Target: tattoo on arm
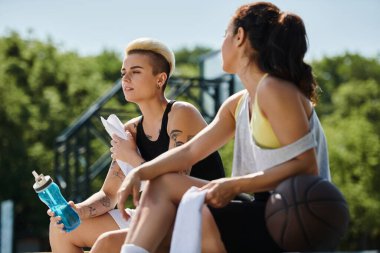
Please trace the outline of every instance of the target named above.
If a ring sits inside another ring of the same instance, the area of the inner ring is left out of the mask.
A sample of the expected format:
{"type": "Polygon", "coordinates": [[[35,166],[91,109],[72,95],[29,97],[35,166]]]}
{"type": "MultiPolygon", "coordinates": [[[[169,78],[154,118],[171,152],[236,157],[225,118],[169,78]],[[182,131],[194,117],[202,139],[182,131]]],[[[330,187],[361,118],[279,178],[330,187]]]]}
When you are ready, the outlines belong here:
{"type": "Polygon", "coordinates": [[[169,135],[170,135],[170,138],[174,140],[175,146],[176,147],[184,144],[185,143],[176,139],[183,133],[181,130],[175,130],[177,129],[173,130],[172,130],[169,135]]]}
{"type": "Polygon", "coordinates": [[[110,170],[112,170],[112,175],[119,178],[122,182],[124,180],[125,176],[123,172],[121,170],[117,165],[116,161],[114,160],[113,160],[110,167],[110,170]]]}
{"type": "Polygon", "coordinates": [[[134,129],[137,129],[137,125],[138,124],[134,123],[133,124],[134,129]]]}
{"type": "Polygon", "coordinates": [[[88,206],[89,210],[89,214],[90,212],[89,216],[92,217],[96,216],[96,208],[92,206],[88,206]]]}
{"type": "Polygon", "coordinates": [[[110,202],[111,204],[110,199],[110,198],[106,196],[99,200],[99,202],[105,207],[110,207],[110,202]]]}
{"type": "Polygon", "coordinates": [[[189,141],[195,136],[193,135],[188,135],[187,137],[187,141],[189,141]]]}
{"type": "Polygon", "coordinates": [[[123,181],[125,177],[124,173],[120,170],[115,171],[117,170],[113,171],[113,176],[117,177],[122,181],[123,181]]]}
{"type": "Polygon", "coordinates": [[[116,169],[116,164],[117,166],[116,161],[117,160],[112,160],[110,167],[110,170],[112,170],[116,169]]]}

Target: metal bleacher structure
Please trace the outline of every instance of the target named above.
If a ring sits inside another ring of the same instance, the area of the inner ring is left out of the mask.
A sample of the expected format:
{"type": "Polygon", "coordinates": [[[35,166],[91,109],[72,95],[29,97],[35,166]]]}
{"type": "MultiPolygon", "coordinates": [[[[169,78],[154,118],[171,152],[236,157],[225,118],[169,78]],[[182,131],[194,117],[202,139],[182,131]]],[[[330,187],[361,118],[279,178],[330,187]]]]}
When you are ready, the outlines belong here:
{"type": "MultiPolygon", "coordinates": [[[[109,149],[110,145],[110,138],[103,127],[100,120],[100,116],[107,118],[111,113],[115,114],[124,122],[133,117],[139,115],[139,109],[135,104],[125,101],[120,80],[117,80],[114,85],[106,94],[99,98],[73,123],[67,128],[56,138],[55,147],[54,177],[60,186],[65,196],[75,201],[80,201],[86,198],[92,194],[94,190],[98,190],[111,161],[109,149]]],[[[225,74],[221,68],[221,59],[219,51],[215,51],[201,57],[199,61],[200,67],[200,76],[197,78],[192,78],[178,77],[174,76],[170,78],[166,92],[167,99],[185,100],[197,106],[205,119],[209,122],[213,119],[219,107],[226,98],[241,88],[241,82],[233,75],[225,74]]]]}

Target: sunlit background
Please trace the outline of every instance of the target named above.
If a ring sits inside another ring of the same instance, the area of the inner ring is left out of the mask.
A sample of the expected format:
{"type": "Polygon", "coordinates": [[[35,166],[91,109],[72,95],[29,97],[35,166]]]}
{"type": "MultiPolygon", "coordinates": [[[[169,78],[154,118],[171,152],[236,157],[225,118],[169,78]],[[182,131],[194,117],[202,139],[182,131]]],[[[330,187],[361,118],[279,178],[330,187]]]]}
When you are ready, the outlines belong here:
{"type": "MultiPolygon", "coordinates": [[[[236,77],[222,73],[219,55],[214,51],[219,49],[228,21],[236,9],[248,1],[236,0],[133,0],[0,0],[0,197],[1,209],[0,235],[0,253],[43,251],[49,251],[47,208],[38,198],[32,188],[34,182],[31,171],[35,170],[52,175],[59,184],[66,198],[81,201],[100,188],[110,161],[108,136],[100,124],[99,116],[108,116],[116,107],[118,116],[126,120],[140,113],[134,105],[125,101],[119,83],[121,59],[125,45],[130,41],[139,37],[151,37],[161,40],[175,51],[177,65],[174,77],[170,79],[168,93],[178,100],[185,100],[195,104],[207,120],[211,120],[220,105],[229,94],[241,88],[236,77]],[[100,107],[90,115],[91,109],[100,107]]],[[[272,2],[284,11],[295,12],[304,20],[309,40],[309,50],[305,59],[312,65],[321,89],[320,100],[316,108],[327,136],[333,181],[343,193],[349,203],[351,219],[350,226],[339,247],[341,251],[355,251],[370,250],[376,253],[380,248],[380,29],[380,0],[276,0],[272,2]]],[[[231,141],[220,152],[228,175],[230,171],[233,146],[231,141]]]]}

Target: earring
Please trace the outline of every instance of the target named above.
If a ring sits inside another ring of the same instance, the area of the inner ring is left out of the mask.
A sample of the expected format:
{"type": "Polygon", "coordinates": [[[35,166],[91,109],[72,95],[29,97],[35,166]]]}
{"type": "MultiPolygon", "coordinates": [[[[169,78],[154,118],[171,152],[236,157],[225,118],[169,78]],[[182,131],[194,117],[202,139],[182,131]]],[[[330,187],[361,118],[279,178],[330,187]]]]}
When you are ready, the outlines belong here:
{"type": "Polygon", "coordinates": [[[157,84],[157,89],[160,89],[161,88],[159,84],[157,84]]]}

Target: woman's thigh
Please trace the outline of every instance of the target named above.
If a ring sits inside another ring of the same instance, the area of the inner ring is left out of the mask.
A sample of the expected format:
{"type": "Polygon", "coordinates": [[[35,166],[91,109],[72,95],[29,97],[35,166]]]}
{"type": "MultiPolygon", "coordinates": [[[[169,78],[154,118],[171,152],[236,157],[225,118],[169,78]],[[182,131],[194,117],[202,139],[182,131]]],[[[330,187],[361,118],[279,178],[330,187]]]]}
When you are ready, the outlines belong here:
{"type": "Polygon", "coordinates": [[[51,242],[58,244],[69,242],[74,245],[78,247],[92,247],[99,235],[100,235],[108,231],[116,230],[120,229],[110,214],[106,213],[96,217],[81,220],[81,224],[74,230],[69,233],[63,233],[60,229],[56,228],[52,223],[50,226],[50,236],[51,242]]]}

